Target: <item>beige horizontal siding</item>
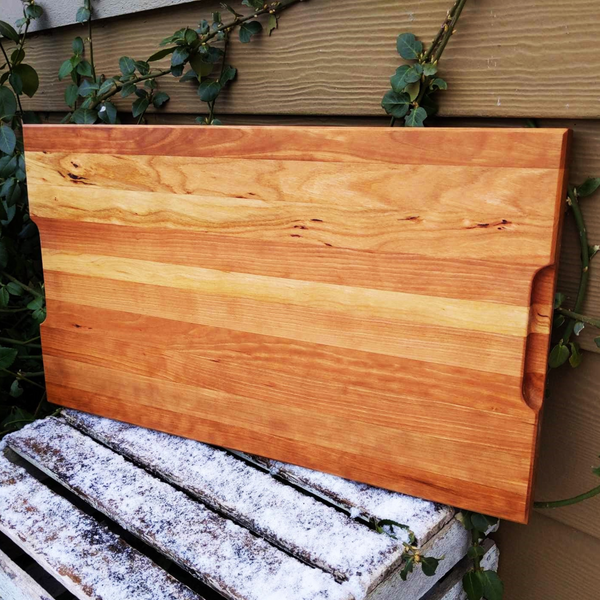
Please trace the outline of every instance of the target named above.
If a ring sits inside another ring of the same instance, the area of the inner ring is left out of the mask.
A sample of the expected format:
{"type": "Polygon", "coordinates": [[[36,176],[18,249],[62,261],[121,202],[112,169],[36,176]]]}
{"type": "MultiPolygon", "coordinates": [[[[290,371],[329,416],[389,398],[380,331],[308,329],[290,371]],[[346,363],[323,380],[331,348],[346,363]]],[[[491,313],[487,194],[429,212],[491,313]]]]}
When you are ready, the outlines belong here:
{"type": "MultiPolygon", "coordinates": [[[[240,70],[237,83],[218,103],[222,113],[361,115],[380,115],[380,98],[388,86],[388,80],[401,61],[394,46],[397,34],[409,30],[426,40],[433,38],[451,1],[447,0],[344,0],[308,0],[292,7],[281,17],[280,30],[242,46],[236,39],[230,46],[229,61],[240,70]]],[[[450,83],[450,89],[444,96],[442,114],[459,116],[600,118],[600,38],[597,34],[600,12],[597,0],[544,0],[538,3],[513,0],[494,2],[471,0],[462,15],[457,36],[451,40],[441,65],[443,75],[450,83]]],[[[184,25],[194,25],[213,10],[221,10],[218,0],[209,0],[100,21],[95,29],[95,52],[100,73],[111,74],[118,72],[118,59],[125,54],[143,60],[156,50],[159,40],[184,25]]],[[[28,103],[31,108],[61,110],[65,83],[58,82],[55,76],[62,61],[69,57],[72,37],[82,34],[82,26],[70,26],[32,36],[29,57],[41,73],[41,93],[28,103]]],[[[177,113],[195,112],[200,105],[193,85],[180,84],[167,75],[163,89],[174,96],[166,111],[177,113]]]]}

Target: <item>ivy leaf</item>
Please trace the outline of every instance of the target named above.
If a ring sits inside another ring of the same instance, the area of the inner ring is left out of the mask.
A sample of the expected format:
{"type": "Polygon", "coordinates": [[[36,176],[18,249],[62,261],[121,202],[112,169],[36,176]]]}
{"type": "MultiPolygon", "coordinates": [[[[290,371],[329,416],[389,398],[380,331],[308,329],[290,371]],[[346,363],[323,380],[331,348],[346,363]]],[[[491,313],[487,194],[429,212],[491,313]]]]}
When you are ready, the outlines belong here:
{"type": "Polygon", "coordinates": [[[78,94],[83,97],[86,97],[92,94],[99,89],[99,85],[97,83],[87,80],[83,80],[81,84],[78,89],[78,94]]]}
{"type": "Polygon", "coordinates": [[[73,70],[74,66],[71,60],[70,59],[65,61],[61,64],[58,74],[58,79],[61,80],[63,79],[70,74],[73,70]]]}
{"type": "Polygon", "coordinates": [[[406,86],[411,83],[418,82],[423,71],[421,65],[417,64],[411,66],[407,65],[402,65],[397,69],[395,74],[389,79],[393,90],[399,93],[403,91],[406,86]]]}
{"type": "Polygon", "coordinates": [[[423,573],[427,576],[431,576],[435,575],[437,568],[439,564],[439,560],[436,558],[423,556],[421,559],[421,565],[423,573]]]}
{"type": "Polygon", "coordinates": [[[80,54],[83,52],[84,48],[84,44],[82,38],[78,36],[78,37],[74,38],[73,42],[72,43],[72,50],[74,54],[80,54]]]}
{"type": "Polygon", "coordinates": [[[414,559],[415,558],[411,557],[407,559],[405,564],[400,573],[400,574],[402,581],[406,581],[409,574],[413,572],[414,564],[414,559]]]}
{"type": "Polygon", "coordinates": [[[119,66],[121,73],[125,76],[129,76],[135,73],[135,61],[129,57],[124,56],[119,59],[119,66]]]}
{"type": "Polygon", "coordinates": [[[18,44],[20,38],[18,34],[14,28],[10,24],[0,20],[0,34],[5,37],[18,44]]]}
{"type": "Polygon", "coordinates": [[[20,397],[23,393],[23,389],[20,385],[19,381],[15,379],[12,383],[10,387],[10,391],[9,393],[11,397],[16,398],[20,397]]]}
{"type": "Polygon", "coordinates": [[[93,71],[91,63],[90,64],[87,60],[83,60],[77,65],[76,70],[79,75],[86,77],[93,77],[93,71]]]}
{"type": "Polygon", "coordinates": [[[565,345],[561,341],[553,348],[550,354],[548,363],[550,368],[558,368],[566,362],[570,355],[569,348],[565,345]]]}
{"type": "Polygon", "coordinates": [[[425,109],[421,107],[417,107],[412,109],[409,114],[405,116],[405,125],[409,127],[421,127],[424,125],[424,121],[427,117],[427,113],[425,109]]]}
{"type": "Polygon", "coordinates": [[[581,198],[589,196],[595,192],[600,186],[600,178],[589,178],[577,188],[577,195],[581,198]]]}
{"type": "Polygon", "coordinates": [[[98,114],[96,110],[81,107],[74,112],[71,118],[71,121],[77,124],[84,124],[89,125],[95,123],[98,117],[98,114]]]}
{"type": "Polygon", "coordinates": [[[423,66],[423,73],[427,76],[431,76],[437,73],[437,66],[431,63],[425,63],[423,66]]]}
{"type": "Polygon", "coordinates": [[[581,364],[583,356],[582,355],[579,344],[575,342],[569,343],[571,350],[571,354],[569,358],[569,362],[572,368],[576,368],[581,364]]]}
{"type": "Polygon", "coordinates": [[[443,79],[439,78],[435,78],[431,83],[431,87],[434,91],[436,89],[443,90],[447,90],[448,86],[447,87],[447,82],[443,79]]]}
{"type": "Polygon", "coordinates": [[[410,106],[410,98],[408,94],[404,93],[398,93],[390,89],[384,96],[381,104],[386,113],[396,118],[403,118],[407,113],[410,106]]]}
{"type": "Polygon", "coordinates": [[[161,59],[165,57],[174,52],[177,48],[176,46],[173,47],[160,50],[153,54],[148,58],[146,62],[153,62],[161,59]]]}
{"type": "Polygon", "coordinates": [[[84,7],[80,7],[77,12],[76,15],[76,21],[79,23],[83,23],[87,22],[90,18],[91,16],[91,12],[88,8],[84,7]]]}
{"type": "Polygon", "coordinates": [[[189,56],[189,51],[184,47],[178,47],[173,53],[171,59],[171,65],[175,67],[176,66],[183,65],[189,56]]]}
{"type": "Polygon", "coordinates": [[[17,350],[10,348],[0,347],[0,369],[6,369],[10,367],[14,362],[18,354],[17,350]]]}
{"type": "Polygon", "coordinates": [[[0,150],[6,154],[11,154],[15,148],[16,144],[16,137],[14,131],[9,127],[3,124],[0,128],[0,150]]]}
{"type": "Polygon", "coordinates": [[[416,60],[423,51],[423,44],[419,41],[416,38],[413,33],[403,33],[398,36],[397,41],[397,50],[401,57],[407,60],[416,60]]]}
{"type": "Polygon", "coordinates": [[[170,101],[170,97],[167,93],[163,92],[159,92],[154,95],[152,102],[155,108],[158,108],[165,104],[169,99],[170,101]]]}
{"type": "Polygon", "coordinates": [[[215,100],[219,94],[221,90],[221,84],[214,80],[206,80],[201,82],[198,88],[198,94],[203,102],[211,102],[215,100]]]}
{"type": "Polygon", "coordinates": [[[219,82],[222,87],[226,85],[230,81],[234,80],[237,74],[237,69],[228,64],[223,70],[219,79],[219,82]]]}
{"type": "Polygon", "coordinates": [[[278,22],[277,18],[275,14],[270,14],[269,16],[268,23],[267,27],[268,35],[271,36],[272,31],[278,28],[278,22]]]}
{"type": "Polygon", "coordinates": [[[4,118],[9,117],[15,114],[17,109],[17,104],[16,99],[13,92],[6,86],[0,86],[0,118],[4,118]]]}
{"type": "Polygon", "coordinates": [[[149,105],[150,101],[148,97],[140,97],[133,103],[132,107],[132,111],[133,117],[139,117],[144,114],[147,109],[149,105]]]}
{"type": "Polygon", "coordinates": [[[498,575],[495,571],[487,570],[479,572],[483,587],[483,594],[486,600],[502,600],[503,597],[504,587],[503,583],[498,575]]]}
{"type": "Polygon", "coordinates": [[[115,105],[109,101],[105,101],[100,108],[98,112],[98,117],[104,122],[108,124],[115,124],[117,121],[117,109],[115,105]]]}
{"type": "Polygon", "coordinates": [[[468,600],[481,600],[483,593],[483,583],[479,576],[479,573],[474,571],[468,571],[463,577],[462,582],[463,586],[463,590],[465,591],[468,600]]]}
{"type": "Polygon", "coordinates": [[[251,21],[243,23],[240,27],[239,34],[239,38],[242,43],[246,43],[250,42],[252,37],[262,31],[262,26],[260,22],[256,21],[251,21]]]}

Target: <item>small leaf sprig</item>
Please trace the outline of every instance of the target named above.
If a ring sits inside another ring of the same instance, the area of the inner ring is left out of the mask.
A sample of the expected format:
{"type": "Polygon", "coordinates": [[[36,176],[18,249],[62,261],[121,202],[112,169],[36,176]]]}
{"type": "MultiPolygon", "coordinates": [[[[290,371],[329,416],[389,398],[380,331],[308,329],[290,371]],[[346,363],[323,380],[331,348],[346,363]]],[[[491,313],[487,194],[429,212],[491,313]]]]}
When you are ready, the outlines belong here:
{"type": "Polygon", "coordinates": [[[417,544],[416,538],[413,531],[405,524],[400,523],[390,519],[382,519],[371,522],[374,528],[378,533],[387,535],[395,540],[399,541],[394,528],[397,528],[406,532],[408,536],[408,541],[402,541],[403,550],[402,557],[404,562],[400,574],[401,580],[406,581],[409,575],[414,571],[415,565],[420,565],[424,575],[431,576],[435,575],[440,562],[445,557],[437,558],[423,555],[417,544]]]}
{"type": "Polygon", "coordinates": [[[398,120],[403,118],[405,127],[422,127],[427,118],[436,114],[439,108],[433,97],[437,90],[447,90],[447,82],[438,76],[438,64],[450,38],[456,31],[456,26],[467,0],[457,0],[448,12],[440,30],[426,51],[422,43],[411,33],[401,33],[397,39],[397,50],[402,58],[413,63],[401,65],[390,79],[391,89],[383,97],[381,106],[391,118],[390,126],[394,126],[398,120]]]}
{"type": "Polygon", "coordinates": [[[473,567],[465,573],[462,580],[463,588],[469,600],[503,600],[504,586],[502,581],[496,572],[492,570],[484,569],[482,565],[482,559],[485,554],[485,550],[482,544],[490,532],[498,527],[499,519],[470,511],[462,511],[457,514],[457,518],[471,535],[471,544],[466,554],[472,561],[473,567]]]}
{"type": "Polygon", "coordinates": [[[124,55],[119,61],[120,74],[109,77],[97,75],[93,55],[92,21],[93,9],[91,0],[84,0],[84,5],[77,11],[77,21],[88,25],[88,35],[85,40],[80,37],[75,38],[72,45],[73,55],[61,65],[58,76],[61,81],[70,75],[72,82],[65,90],[65,100],[71,111],[63,121],[81,124],[93,124],[99,121],[112,124],[119,122],[117,109],[111,99],[117,94],[124,98],[135,94],[136,98],[132,104],[132,115],[141,124],[149,107],[160,108],[170,99],[168,94],[158,91],[158,79],[170,74],[183,82],[189,81],[196,85],[199,99],[207,104],[208,116],[196,119],[200,123],[210,125],[222,124],[214,115],[216,101],[221,92],[237,76],[237,69],[226,62],[227,50],[231,34],[237,29],[241,43],[249,43],[253,37],[263,31],[263,25],[258,19],[264,15],[268,15],[266,28],[269,35],[278,27],[278,19],[283,11],[302,0],[278,0],[270,3],[259,0],[243,0],[242,5],[253,10],[250,14],[244,15],[225,3],[220,6],[234,17],[225,22],[220,12],[213,12],[210,21],[203,19],[196,28],[183,27],[161,41],[162,48],[143,62],[124,55]],[[161,69],[154,68],[151,64],[170,56],[170,67],[161,69]],[[84,56],[86,43],[88,47],[89,61],[84,56]],[[218,64],[218,73],[214,74],[218,64]]]}

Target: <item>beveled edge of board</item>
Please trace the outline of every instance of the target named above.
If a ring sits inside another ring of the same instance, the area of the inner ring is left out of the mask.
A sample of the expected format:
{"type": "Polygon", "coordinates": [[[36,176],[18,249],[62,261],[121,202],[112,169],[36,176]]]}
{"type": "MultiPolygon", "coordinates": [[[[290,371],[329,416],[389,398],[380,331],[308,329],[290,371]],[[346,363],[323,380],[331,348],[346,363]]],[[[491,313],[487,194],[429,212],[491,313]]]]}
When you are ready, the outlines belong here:
{"type": "Polygon", "coordinates": [[[393,164],[433,164],[454,166],[563,169],[567,166],[565,148],[570,130],[563,128],[410,128],[291,126],[234,126],[202,127],[194,125],[74,125],[24,124],[24,140],[26,152],[59,152],[140,155],[161,155],[222,158],[240,157],[249,159],[312,160],[327,162],[381,162],[393,164]],[[431,139],[435,139],[435,152],[430,145],[431,139]],[[469,133],[472,141],[467,143],[469,133]]]}

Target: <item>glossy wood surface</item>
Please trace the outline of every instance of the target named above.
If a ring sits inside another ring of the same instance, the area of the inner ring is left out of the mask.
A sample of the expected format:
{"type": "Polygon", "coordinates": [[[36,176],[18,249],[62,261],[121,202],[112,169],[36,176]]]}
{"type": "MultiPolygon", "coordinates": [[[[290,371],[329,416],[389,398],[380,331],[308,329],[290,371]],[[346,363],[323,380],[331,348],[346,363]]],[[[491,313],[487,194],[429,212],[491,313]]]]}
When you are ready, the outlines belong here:
{"type": "Polygon", "coordinates": [[[42,336],[50,400],[63,405],[340,475],[383,487],[522,522],[528,519],[551,319],[568,139],[567,130],[238,127],[28,126],[25,137],[32,215],[41,229],[48,309],[42,336]]]}

